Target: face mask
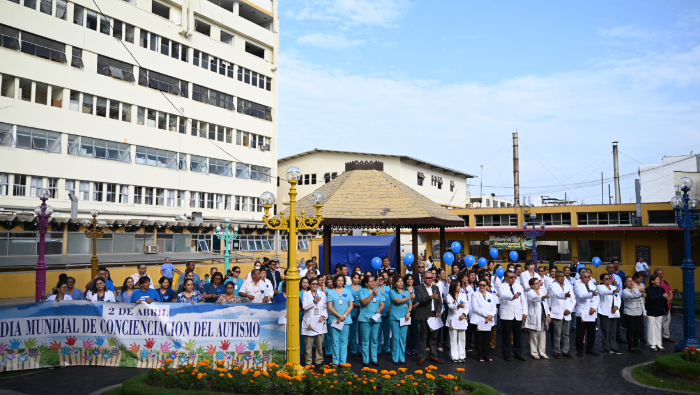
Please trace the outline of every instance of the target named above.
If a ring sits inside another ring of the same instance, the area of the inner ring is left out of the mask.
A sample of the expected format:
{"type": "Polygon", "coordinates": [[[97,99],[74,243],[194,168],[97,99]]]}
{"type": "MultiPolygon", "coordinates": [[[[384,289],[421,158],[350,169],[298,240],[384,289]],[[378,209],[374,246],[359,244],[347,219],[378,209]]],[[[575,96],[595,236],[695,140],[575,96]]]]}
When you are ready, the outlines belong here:
{"type": "Polygon", "coordinates": [[[514,272],[514,269],[513,268],[509,268],[508,271],[513,272],[514,272]]]}

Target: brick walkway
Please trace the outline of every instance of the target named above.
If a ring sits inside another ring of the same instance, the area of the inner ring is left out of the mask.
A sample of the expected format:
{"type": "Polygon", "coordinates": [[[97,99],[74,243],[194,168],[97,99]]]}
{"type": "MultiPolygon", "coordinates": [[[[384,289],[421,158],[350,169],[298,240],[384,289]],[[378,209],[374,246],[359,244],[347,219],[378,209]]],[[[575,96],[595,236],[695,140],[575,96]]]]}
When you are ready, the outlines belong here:
{"type": "MultiPolygon", "coordinates": [[[[492,351],[493,363],[477,363],[474,351],[467,354],[467,363],[458,365],[452,364],[446,351],[439,356],[446,362],[437,372],[454,372],[455,367],[462,367],[466,369],[465,377],[469,380],[486,383],[505,394],[594,394],[599,395],[610,394],[661,395],[669,392],[651,390],[629,383],[622,378],[621,371],[625,367],[653,360],[664,353],[652,353],[645,347],[642,355],[634,355],[626,352],[626,345],[621,345],[622,355],[602,356],[586,356],[582,358],[554,360],[550,351],[550,360],[536,360],[526,357],[526,363],[514,359],[507,363],[501,358],[500,343],[498,347],[492,351]]],[[[54,392],[48,386],[59,391],[77,395],[86,395],[105,387],[123,382],[129,378],[142,374],[146,370],[130,368],[83,367],[46,369],[34,374],[0,379],[0,395],[6,390],[14,391],[14,395],[20,394],[43,395],[54,392]]],[[[682,337],[682,316],[674,314],[671,325],[671,337],[677,340],[682,337]]],[[[390,356],[383,354],[379,360],[381,369],[395,369],[390,356]]],[[[416,356],[408,356],[406,368],[418,369],[416,356]]],[[[361,359],[349,357],[348,362],[356,366],[361,366],[361,359]]],[[[665,343],[666,353],[672,352],[673,345],[665,343]]],[[[600,341],[598,337],[596,350],[600,351],[600,341]]],[[[523,335],[524,344],[527,346],[526,335],[523,335]]],[[[575,346],[572,338],[571,346],[573,352],[575,346]]]]}

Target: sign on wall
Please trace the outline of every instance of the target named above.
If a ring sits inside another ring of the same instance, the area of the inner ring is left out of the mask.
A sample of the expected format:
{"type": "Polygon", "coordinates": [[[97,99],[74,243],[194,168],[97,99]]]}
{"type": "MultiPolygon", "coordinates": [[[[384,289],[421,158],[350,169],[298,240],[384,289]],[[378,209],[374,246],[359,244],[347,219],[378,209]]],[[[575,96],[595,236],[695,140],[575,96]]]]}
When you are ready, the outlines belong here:
{"type": "Polygon", "coordinates": [[[511,235],[489,235],[489,248],[495,248],[499,250],[525,250],[527,249],[532,250],[533,244],[531,237],[526,237],[522,235],[513,234],[511,235]]]}
{"type": "Polygon", "coordinates": [[[164,303],[132,304],[81,301],[47,302],[0,307],[0,372],[34,369],[54,366],[93,365],[97,366],[151,368],[160,367],[166,359],[171,359],[174,367],[203,360],[223,361],[227,367],[236,364],[250,368],[256,366],[264,368],[271,362],[283,364],[285,360],[286,326],[277,324],[286,312],[286,304],[240,304],[225,306],[214,304],[170,304],[164,303]]]}

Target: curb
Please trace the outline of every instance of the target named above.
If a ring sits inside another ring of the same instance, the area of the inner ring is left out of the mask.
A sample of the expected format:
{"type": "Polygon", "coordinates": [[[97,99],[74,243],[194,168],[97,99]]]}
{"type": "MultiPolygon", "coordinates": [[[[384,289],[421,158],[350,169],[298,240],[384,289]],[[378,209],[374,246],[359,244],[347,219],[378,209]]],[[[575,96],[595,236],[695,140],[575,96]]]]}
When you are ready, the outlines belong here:
{"type": "Polygon", "coordinates": [[[118,388],[122,386],[121,382],[120,384],[117,384],[99,389],[89,394],[90,395],[99,395],[105,392],[118,388]]]}
{"type": "Polygon", "coordinates": [[[642,383],[634,379],[631,372],[636,367],[648,365],[654,363],[654,361],[650,361],[652,362],[648,362],[630,366],[622,369],[622,377],[627,381],[635,385],[654,390],[680,394],[697,394],[697,392],[693,392],[674,390],[663,388],[650,386],[642,383]]]}

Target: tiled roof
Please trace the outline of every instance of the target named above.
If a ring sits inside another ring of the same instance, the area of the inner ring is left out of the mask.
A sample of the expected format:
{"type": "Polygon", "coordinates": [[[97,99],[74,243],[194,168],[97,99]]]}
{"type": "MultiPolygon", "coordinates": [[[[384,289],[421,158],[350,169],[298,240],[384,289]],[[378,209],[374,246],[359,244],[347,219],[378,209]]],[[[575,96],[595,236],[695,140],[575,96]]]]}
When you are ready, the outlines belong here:
{"type": "MultiPolygon", "coordinates": [[[[322,209],[325,224],[341,227],[387,227],[400,225],[406,227],[416,226],[423,228],[464,226],[464,220],[450,212],[400,181],[383,172],[375,170],[356,170],[345,172],[318,189],[326,194],[327,200],[322,209]]],[[[297,214],[301,215],[302,209],[307,217],[315,215],[316,211],[308,195],[297,201],[297,214]]]]}

